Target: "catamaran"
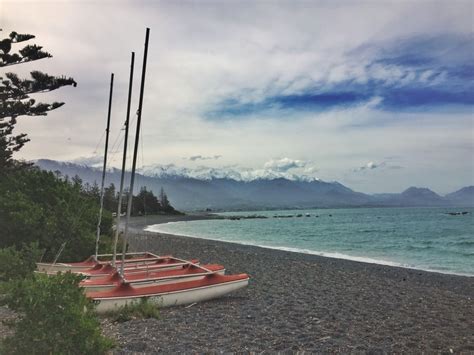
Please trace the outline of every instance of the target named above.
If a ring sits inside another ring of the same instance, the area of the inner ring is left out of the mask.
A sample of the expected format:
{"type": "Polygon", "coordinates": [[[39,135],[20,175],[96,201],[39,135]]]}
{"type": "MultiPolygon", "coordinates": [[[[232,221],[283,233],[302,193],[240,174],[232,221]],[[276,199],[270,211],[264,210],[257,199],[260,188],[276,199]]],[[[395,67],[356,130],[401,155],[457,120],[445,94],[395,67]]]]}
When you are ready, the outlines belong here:
{"type": "Polygon", "coordinates": [[[137,288],[158,284],[167,284],[200,279],[207,275],[214,273],[225,274],[225,270],[224,266],[216,264],[199,265],[195,264],[186,264],[176,268],[158,269],[149,269],[132,273],[126,273],[123,278],[117,271],[107,276],[99,277],[85,280],[80,283],[81,287],[85,288],[87,292],[93,292],[110,290],[122,284],[127,283],[137,288]]]}
{"type": "Polygon", "coordinates": [[[149,37],[149,27],[146,33],[137,119],[133,159],[122,248],[122,253],[117,255],[117,246],[119,233],[126,155],[133,78],[134,56],[132,52],[125,135],[122,169],[113,253],[109,254],[98,254],[101,220],[103,204],[103,192],[107,158],[108,136],[109,132],[113,79],[112,73],[107,124],[104,163],[102,178],[101,203],[97,231],[95,255],[82,262],[74,263],[37,263],[38,270],[43,272],[54,273],[61,271],[69,271],[81,274],[87,278],[79,284],[85,289],[86,296],[92,299],[97,306],[97,312],[106,312],[128,304],[132,304],[144,299],[159,306],[164,307],[194,303],[219,297],[248,285],[249,279],[248,274],[225,275],[225,268],[220,265],[211,264],[207,265],[200,265],[198,260],[187,260],[176,258],[172,256],[161,256],[148,252],[137,252],[127,253],[127,239],[132,203],[143,100],[149,37]],[[121,260],[116,260],[119,255],[121,260]]]}
{"type": "MultiPolygon", "coordinates": [[[[111,260],[112,254],[99,254],[90,256],[89,258],[81,262],[67,263],[48,263],[38,262],[36,263],[37,271],[50,274],[54,274],[58,272],[65,272],[69,271],[74,272],[82,272],[98,266],[106,265],[110,264],[111,260]]],[[[144,263],[151,262],[160,257],[150,252],[130,252],[126,254],[125,263],[144,263]]]]}
{"type": "MultiPolygon", "coordinates": [[[[180,268],[187,265],[199,265],[199,260],[195,259],[190,260],[190,261],[182,259],[175,258],[171,256],[165,256],[160,258],[154,262],[149,264],[131,264],[126,266],[120,274],[124,276],[133,274],[138,273],[144,271],[154,271],[174,269],[180,268]]],[[[113,267],[111,264],[105,264],[100,266],[97,266],[91,269],[78,272],[83,276],[88,279],[104,277],[109,276],[113,273],[118,272],[117,267],[113,267]]]]}
{"type": "Polygon", "coordinates": [[[247,274],[227,275],[222,275],[217,273],[213,273],[198,280],[167,284],[142,287],[137,287],[125,282],[110,291],[94,292],[86,292],[86,296],[92,299],[96,305],[97,312],[102,313],[115,310],[126,305],[130,305],[138,303],[145,299],[149,302],[155,304],[160,307],[166,307],[191,304],[216,298],[221,297],[229,293],[243,288],[247,286],[250,278],[247,274]]]}

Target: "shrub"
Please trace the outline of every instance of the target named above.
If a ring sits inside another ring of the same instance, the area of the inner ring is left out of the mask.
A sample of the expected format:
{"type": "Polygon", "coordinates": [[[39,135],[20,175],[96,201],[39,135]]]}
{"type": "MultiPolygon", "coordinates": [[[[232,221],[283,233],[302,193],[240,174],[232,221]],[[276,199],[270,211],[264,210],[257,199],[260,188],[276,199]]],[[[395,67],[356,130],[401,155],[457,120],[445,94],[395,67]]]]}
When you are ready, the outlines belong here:
{"type": "MultiPolygon", "coordinates": [[[[78,180],[71,181],[57,176],[51,172],[41,171],[35,168],[25,168],[15,171],[10,171],[1,176],[0,191],[0,248],[14,246],[18,249],[25,243],[38,242],[40,247],[45,249],[44,261],[52,261],[65,242],[65,247],[60,256],[59,260],[74,261],[80,261],[90,256],[94,251],[97,219],[99,208],[98,199],[94,192],[85,189],[78,180]]],[[[105,238],[102,237],[101,250],[106,249],[111,240],[104,235],[111,234],[112,218],[110,211],[104,211],[101,227],[101,231],[105,238]]]]}
{"type": "Polygon", "coordinates": [[[40,273],[29,279],[12,281],[8,285],[8,293],[3,301],[13,310],[18,313],[19,318],[10,324],[14,330],[14,334],[4,340],[0,348],[0,353],[17,354],[102,354],[112,347],[112,342],[101,334],[100,325],[91,302],[85,296],[82,289],[77,286],[82,277],[69,273],[62,273],[49,277],[40,273]]]}
{"type": "Polygon", "coordinates": [[[31,276],[36,266],[35,262],[39,259],[42,252],[38,247],[38,243],[32,243],[28,245],[23,245],[23,248],[19,251],[12,247],[0,249],[0,282],[11,281],[9,280],[25,278],[31,276]]]}
{"type": "Polygon", "coordinates": [[[123,322],[128,321],[132,319],[145,319],[152,318],[159,319],[159,311],[157,305],[152,303],[148,302],[146,298],[142,298],[139,303],[128,304],[122,307],[117,310],[107,313],[106,316],[112,320],[118,322],[123,322]]]}

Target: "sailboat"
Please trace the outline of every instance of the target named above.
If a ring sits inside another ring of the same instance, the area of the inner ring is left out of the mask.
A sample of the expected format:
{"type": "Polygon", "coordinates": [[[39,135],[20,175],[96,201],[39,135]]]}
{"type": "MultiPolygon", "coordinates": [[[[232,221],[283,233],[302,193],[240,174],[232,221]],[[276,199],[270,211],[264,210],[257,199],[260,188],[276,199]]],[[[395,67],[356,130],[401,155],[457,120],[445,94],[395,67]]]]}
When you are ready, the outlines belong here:
{"type": "Polygon", "coordinates": [[[165,256],[159,256],[150,252],[126,252],[127,246],[128,229],[131,213],[143,101],[149,37],[150,31],[147,27],[143,61],[132,168],[122,248],[122,253],[117,255],[117,248],[119,232],[125,168],[129,118],[130,114],[134,61],[134,53],[132,52],[127,111],[125,126],[125,136],[122,169],[113,254],[98,254],[101,221],[103,202],[103,190],[106,169],[108,138],[113,87],[113,73],[111,77],[111,84],[106,134],[107,132],[102,180],[101,206],[97,228],[97,233],[95,254],[83,262],[75,263],[37,263],[38,270],[50,273],[55,273],[59,271],[69,271],[81,274],[86,278],[79,285],[85,289],[86,296],[93,300],[97,307],[97,312],[105,312],[128,304],[132,304],[144,299],[159,306],[163,307],[193,303],[219,297],[248,285],[249,279],[248,274],[226,275],[224,266],[214,264],[200,265],[198,260],[184,260],[169,255],[165,256]],[[121,260],[116,260],[119,255],[121,260]]]}
{"type": "Polygon", "coordinates": [[[137,287],[125,282],[110,291],[96,292],[86,292],[86,296],[92,299],[96,306],[97,313],[102,313],[115,310],[126,305],[130,305],[138,303],[145,299],[149,302],[155,304],[160,307],[166,307],[190,304],[209,300],[220,297],[248,286],[249,278],[248,274],[225,275],[214,273],[201,278],[203,279],[160,285],[155,285],[143,287],[137,287]]]}
{"type": "MultiPolygon", "coordinates": [[[[121,275],[128,275],[145,271],[151,272],[155,271],[173,269],[180,268],[187,265],[199,265],[199,260],[195,259],[187,260],[176,258],[172,256],[164,256],[158,258],[155,262],[143,264],[134,263],[125,266],[121,275]]],[[[118,271],[117,267],[112,266],[111,263],[97,266],[91,269],[80,271],[79,273],[88,279],[104,277],[113,274],[118,271]]]]}
{"type": "MultiPolygon", "coordinates": [[[[98,254],[91,256],[87,259],[81,262],[67,263],[49,263],[37,262],[36,264],[38,272],[53,274],[60,272],[65,272],[69,271],[74,272],[81,272],[100,266],[110,264],[113,254],[98,254]]],[[[127,253],[125,261],[127,263],[144,263],[151,262],[159,256],[149,252],[130,252],[132,253],[127,253]]]]}
{"type": "MultiPolygon", "coordinates": [[[[86,288],[86,296],[95,301],[97,312],[106,312],[128,304],[131,304],[145,300],[162,307],[188,304],[207,300],[222,296],[247,286],[250,278],[247,274],[225,275],[225,269],[219,265],[209,265],[201,266],[182,260],[184,264],[178,268],[165,271],[161,270],[151,269],[150,265],[146,265],[146,271],[132,273],[126,268],[125,253],[131,209],[139,138],[145,80],[149,37],[150,31],[147,27],[146,33],[138,111],[135,144],[126,219],[121,257],[120,270],[108,277],[83,282],[82,286],[86,288]]],[[[119,210],[116,216],[121,216],[119,210]]]]}
{"type": "MultiPolygon", "coordinates": [[[[57,260],[67,242],[63,243],[53,263],[36,262],[38,272],[52,274],[69,271],[74,272],[81,272],[101,265],[105,265],[111,263],[115,266],[116,252],[116,247],[113,254],[98,254],[100,235],[100,229],[104,200],[104,191],[105,177],[107,165],[107,158],[111,115],[114,79],[114,75],[112,72],[110,80],[110,87],[108,107],[104,156],[103,165],[101,185],[100,202],[100,206],[96,231],[96,239],[95,254],[81,262],[67,263],[57,263],[57,260]]],[[[159,256],[149,252],[127,252],[122,257],[120,263],[136,263],[141,264],[151,261],[147,259],[155,259],[159,256]]],[[[128,129],[128,123],[130,111],[131,85],[130,84],[126,126],[127,130],[126,134],[124,156],[126,152],[128,129]]],[[[132,82],[133,78],[133,73],[134,53],[132,53],[132,61],[130,83],[132,82]]],[[[122,173],[121,189],[120,193],[122,194],[123,180],[123,172],[122,173]]],[[[119,209],[121,205],[121,198],[120,196],[119,209]]],[[[123,165],[123,171],[125,168],[123,165]]],[[[119,215],[118,222],[120,217],[119,215]]],[[[125,157],[124,162],[125,165],[125,157]]]]}
{"type": "Polygon", "coordinates": [[[127,283],[135,287],[143,287],[157,284],[161,285],[180,282],[184,280],[188,281],[200,279],[212,273],[225,274],[225,270],[224,266],[216,264],[199,265],[192,263],[187,263],[178,267],[172,268],[160,268],[140,270],[140,271],[125,272],[125,278],[121,276],[118,272],[105,276],[88,279],[81,282],[80,286],[86,289],[87,292],[94,292],[110,290],[124,283],[127,283]]]}

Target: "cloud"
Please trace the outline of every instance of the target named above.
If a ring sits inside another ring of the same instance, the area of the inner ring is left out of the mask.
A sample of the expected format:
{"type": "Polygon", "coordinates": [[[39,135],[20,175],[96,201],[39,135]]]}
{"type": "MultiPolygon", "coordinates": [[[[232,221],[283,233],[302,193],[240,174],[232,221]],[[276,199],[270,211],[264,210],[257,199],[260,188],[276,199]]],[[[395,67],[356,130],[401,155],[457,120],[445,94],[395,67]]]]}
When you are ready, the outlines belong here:
{"type": "Polygon", "coordinates": [[[262,114],[280,111],[282,116],[288,111],[301,111],[320,112],[364,105],[377,97],[378,102],[373,106],[379,110],[400,112],[399,111],[424,109],[435,110],[447,108],[451,110],[467,110],[474,105],[474,71],[473,58],[474,46],[470,34],[456,33],[426,34],[411,37],[402,37],[380,42],[366,43],[348,51],[321,72],[320,68],[310,67],[306,73],[298,73],[292,78],[287,78],[283,86],[280,80],[274,80],[265,84],[265,88],[254,88],[236,92],[218,102],[206,115],[211,119],[217,119],[251,117],[254,113],[262,114]],[[314,72],[319,72],[314,79],[314,72]]]}
{"type": "Polygon", "coordinates": [[[80,157],[72,160],[72,162],[77,164],[94,167],[101,166],[102,166],[104,157],[102,156],[89,156],[85,157],[80,157]]]}
{"type": "Polygon", "coordinates": [[[300,160],[296,160],[288,158],[283,158],[279,159],[273,159],[269,161],[264,164],[264,168],[270,170],[278,171],[280,172],[284,172],[294,168],[302,168],[306,166],[307,162],[300,160]]]}
{"type": "Polygon", "coordinates": [[[376,163],[372,161],[371,161],[367,163],[367,164],[354,169],[352,170],[355,172],[359,172],[369,170],[373,170],[382,167],[386,166],[386,162],[376,163]]]}
{"type": "Polygon", "coordinates": [[[195,156],[185,157],[183,159],[192,161],[203,160],[216,160],[222,157],[221,155],[207,156],[197,155],[193,155],[195,156]]]}
{"type": "Polygon", "coordinates": [[[373,170],[378,169],[387,169],[396,170],[403,169],[403,166],[397,165],[393,165],[385,161],[378,163],[371,161],[367,163],[367,164],[354,169],[353,168],[353,172],[360,172],[373,170]]]}
{"type": "Polygon", "coordinates": [[[313,175],[318,170],[313,166],[309,166],[307,162],[286,158],[273,159],[264,164],[263,168],[251,168],[241,167],[237,165],[225,166],[216,168],[205,166],[199,166],[191,168],[185,167],[179,167],[174,164],[160,165],[151,165],[138,170],[145,175],[162,177],[181,176],[203,180],[222,179],[231,179],[239,181],[252,181],[262,179],[268,180],[282,178],[295,181],[313,181],[319,179],[313,175]],[[290,173],[289,170],[296,170],[290,173]]]}
{"type": "MultiPolygon", "coordinates": [[[[139,164],[237,165],[237,173],[253,176],[301,174],[339,181],[361,191],[397,191],[414,184],[423,185],[428,179],[436,190],[449,192],[458,186],[472,184],[473,152],[471,102],[467,95],[472,81],[472,4],[464,1],[446,2],[298,2],[286,0],[275,2],[205,2],[196,17],[196,7],[190,2],[138,2],[116,1],[112,8],[105,2],[41,2],[1,1],[0,21],[5,33],[23,28],[37,36],[35,43],[52,53],[54,58],[13,66],[10,70],[24,77],[32,70],[40,70],[53,75],[73,76],[78,82],[78,88],[65,88],[36,96],[44,102],[63,101],[67,104],[43,119],[24,117],[19,120],[16,131],[28,133],[31,140],[16,156],[27,160],[45,158],[64,160],[91,155],[105,127],[110,71],[115,73],[111,134],[112,142],[125,117],[129,71],[129,51],[137,53],[132,113],[136,113],[145,23],[151,30],[140,143],[144,154],[139,164]],[[308,166],[283,172],[263,168],[269,157],[294,157],[307,162],[318,161],[319,172],[305,172],[308,166]],[[381,179],[379,174],[348,173],[372,156],[375,162],[399,163],[404,169],[393,169],[381,179]],[[192,155],[212,156],[215,151],[224,156],[216,160],[182,160],[192,155]],[[383,157],[395,155],[406,157],[402,162],[392,162],[383,157]],[[55,21],[43,21],[51,12],[56,14],[55,21]],[[108,26],[103,26],[103,11],[108,13],[108,26]],[[353,181],[343,181],[346,173],[353,181]]],[[[109,164],[119,168],[121,159],[117,159],[109,164]]]]}

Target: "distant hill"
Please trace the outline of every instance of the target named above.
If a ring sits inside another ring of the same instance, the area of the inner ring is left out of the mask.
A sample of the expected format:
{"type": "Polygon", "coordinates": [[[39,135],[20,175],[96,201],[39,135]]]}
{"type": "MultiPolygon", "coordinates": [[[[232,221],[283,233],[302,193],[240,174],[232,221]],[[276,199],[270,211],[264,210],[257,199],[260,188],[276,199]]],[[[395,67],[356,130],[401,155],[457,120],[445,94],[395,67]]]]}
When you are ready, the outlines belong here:
{"type": "Polygon", "coordinates": [[[464,206],[473,206],[474,204],[474,186],[470,186],[462,188],[461,189],[452,193],[446,195],[445,198],[449,200],[453,205],[464,206]]]}
{"type": "MultiPolygon", "coordinates": [[[[271,177],[257,178],[253,180],[238,180],[232,175],[207,175],[203,177],[193,177],[176,169],[172,171],[159,169],[145,170],[143,174],[136,174],[136,192],[143,185],[157,194],[162,186],[165,189],[173,206],[180,210],[195,210],[204,209],[221,210],[285,208],[381,206],[432,206],[455,205],[457,201],[468,201],[471,195],[470,204],[463,204],[459,206],[469,206],[474,205],[473,199],[474,187],[467,187],[445,197],[441,197],[429,189],[412,187],[399,194],[382,194],[372,195],[356,192],[337,182],[325,182],[320,180],[296,179],[291,179],[279,177],[271,177]]],[[[101,170],[93,167],[64,162],[43,159],[35,162],[41,169],[60,172],[71,177],[77,175],[88,183],[100,182],[101,176],[101,170]]],[[[117,187],[120,182],[120,171],[112,168],[107,174],[106,184],[114,183],[117,187]]],[[[127,186],[130,174],[126,174],[127,186]]]]}
{"type": "Polygon", "coordinates": [[[377,199],[377,203],[380,204],[390,206],[439,206],[446,205],[448,202],[441,196],[437,194],[431,190],[427,188],[411,187],[399,194],[379,194],[373,196],[377,199]]]}

